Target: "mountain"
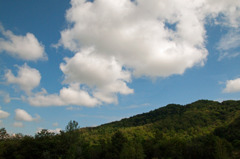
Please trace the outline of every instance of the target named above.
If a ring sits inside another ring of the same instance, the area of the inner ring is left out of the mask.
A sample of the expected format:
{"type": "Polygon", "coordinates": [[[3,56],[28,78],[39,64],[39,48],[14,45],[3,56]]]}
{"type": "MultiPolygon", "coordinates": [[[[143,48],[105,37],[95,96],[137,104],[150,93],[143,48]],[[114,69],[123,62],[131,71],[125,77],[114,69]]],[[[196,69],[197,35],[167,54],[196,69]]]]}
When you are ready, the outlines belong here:
{"type": "Polygon", "coordinates": [[[81,128],[79,130],[77,121],[70,121],[65,130],[58,134],[54,134],[45,130],[36,134],[35,137],[25,136],[18,138],[2,138],[0,141],[0,158],[75,158],[98,159],[104,158],[107,159],[145,159],[151,159],[155,158],[162,159],[170,158],[175,159],[203,159],[201,158],[224,159],[231,158],[235,159],[240,158],[240,101],[235,101],[231,100],[221,102],[205,100],[201,100],[185,105],[174,104],[170,104],[152,111],[127,118],[121,120],[101,125],[97,127],[81,128]]]}
{"type": "Polygon", "coordinates": [[[163,127],[168,127],[173,126],[174,129],[184,129],[192,127],[214,127],[222,125],[230,122],[238,116],[240,115],[240,101],[227,101],[221,102],[205,100],[200,100],[183,106],[178,104],[170,104],[164,107],[161,107],[155,110],[128,118],[123,119],[121,120],[99,126],[102,127],[112,127],[114,128],[144,126],[144,125],[153,124],[159,126],[159,128],[163,127]]]}

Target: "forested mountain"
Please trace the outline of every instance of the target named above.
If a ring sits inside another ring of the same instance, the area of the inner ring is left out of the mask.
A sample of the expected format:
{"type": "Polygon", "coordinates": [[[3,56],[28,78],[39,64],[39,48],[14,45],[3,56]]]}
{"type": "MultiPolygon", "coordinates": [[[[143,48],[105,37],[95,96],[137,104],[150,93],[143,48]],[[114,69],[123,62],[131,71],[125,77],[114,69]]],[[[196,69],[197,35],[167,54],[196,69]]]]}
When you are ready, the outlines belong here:
{"type": "Polygon", "coordinates": [[[193,103],[184,106],[176,104],[170,104],[164,107],[145,113],[138,115],[119,121],[114,122],[103,125],[103,126],[118,127],[131,127],[154,123],[156,122],[160,123],[171,122],[177,122],[178,125],[173,125],[178,127],[183,128],[187,126],[206,126],[210,124],[217,124],[216,121],[223,122],[231,118],[232,115],[239,115],[234,111],[239,111],[240,105],[240,101],[225,101],[221,103],[214,101],[200,100],[193,103]]]}
{"type": "Polygon", "coordinates": [[[58,134],[53,134],[44,129],[33,137],[29,136],[19,135],[13,138],[9,138],[4,128],[1,129],[0,144],[0,158],[66,158],[75,158],[98,159],[102,158],[111,159],[116,159],[120,158],[127,159],[131,159],[176,158],[192,159],[213,158],[219,159],[234,158],[240,158],[240,101],[228,101],[220,102],[204,100],[200,100],[193,103],[185,105],[170,104],[155,110],[118,121],[91,128],[79,128],[78,123],[74,121],[70,121],[65,130],[58,134]]]}

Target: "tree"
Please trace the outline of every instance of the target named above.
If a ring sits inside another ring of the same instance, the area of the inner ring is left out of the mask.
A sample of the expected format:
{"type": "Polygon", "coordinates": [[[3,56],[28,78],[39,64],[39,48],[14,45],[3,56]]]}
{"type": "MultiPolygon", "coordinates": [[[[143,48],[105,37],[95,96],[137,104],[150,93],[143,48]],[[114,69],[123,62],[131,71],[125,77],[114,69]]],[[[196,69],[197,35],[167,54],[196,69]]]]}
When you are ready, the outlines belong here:
{"type": "Polygon", "coordinates": [[[73,120],[74,121],[71,120],[68,124],[65,129],[67,133],[68,132],[72,132],[80,128],[78,125],[78,122],[77,122],[73,120]]]}
{"type": "Polygon", "coordinates": [[[127,141],[127,138],[124,136],[123,131],[122,133],[119,129],[117,132],[115,132],[111,138],[111,154],[112,152],[111,157],[112,159],[116,159],[120,158],[120,154],[122,151],[124,145],[127,141]]]}
{"type": "Polygon", "coordinates": [[[53,137],[54,135],[54,133],[53,132],[49,132],[47,129],[43,129],[39,132],[37,132],[37,135],[36,133],[35,138],[44,138],[53,137]]]}
{"type": "Polygon", "coordinates": [[[1,128],[0,131],[0,140],[2,140],[8,138],[9,136],[5,128],[1,128]]]}
{"type": "Polygon", "coordinates": [[[128,158],[131,159],[129,158],[134,159],[144,159],[145,155],[144,154],[143,148],[141,143],[140,143],[135,140],[136,141],[132,141],[124,144],[120,155],[120,159],[126,159],[128,158]]]}
{"type": "Polygon", "coordinates": [[[66,152],[63,157],[64,158],[68,157],[66,158],[70,159],[79,158],[79,157],[81,154],[81,149],[79,143],[79,132],[77,131],[80,127],[79,125],[78,127],[78,122],[74,121],[71,120],[68,124],[65,129],[66,130],[65,134],[64,132],[61,132],[61,139],[64,145],[66,152]]]}

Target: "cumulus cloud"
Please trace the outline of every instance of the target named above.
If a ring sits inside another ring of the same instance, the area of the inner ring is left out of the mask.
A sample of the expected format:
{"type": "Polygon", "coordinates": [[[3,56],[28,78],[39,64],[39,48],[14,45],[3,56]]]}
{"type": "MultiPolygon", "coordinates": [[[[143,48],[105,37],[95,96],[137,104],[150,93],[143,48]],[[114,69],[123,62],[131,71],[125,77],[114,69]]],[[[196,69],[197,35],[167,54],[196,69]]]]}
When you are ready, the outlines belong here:
{"type": "MultiPolygon", "coordinates": [[[[61,31],[61,38],[56,46],[61,46],[75,53],[73,57],[65,58],[63,63],[60,64],[60,68],[65,77],[64,82],[67,86],[63,87],[58,94],[38,93],[28,98],[30,104],[36,106],[45,106],[82,105],[91,107],[105,103],[117,103],[117,94],[130,94],[135,91],[127,86],[133,76],[136,78],[146,76],[151,78],[166,77],[176,74],[183,74],[186,70],[195,66],[203,66],[207,58],[208,52],[206,48],[206,33],[205,24],[208,19],[215,21],[215,24],[235,28],[239,26],[240,1],[232,0],[227,1],[223,0],[199,0],[195,1],[189,0],[181,0],[165,1],[153,0],[149,1],[143,0],[96,0],[91,2],[84,0],[71,0],[71,7],[66,14],[66,19],[70,25],[69,27],[61,31]]],[[[219,44],[219,49],[224,48],[223,44],[219,44]]],[[[236,40],[230,44],[235,45],[236,40]]]]}
{"type": "Polygon", "coordinates": [[[24,91],[28,94],[31,94],[32,89],[33,89],[39,85],[40,84],[41,76],[38,70],[35,69],[30,67],[26,64],[22,65],[24,66],[18,66],[18,71],[17,76],[14,75],[11,70],[7,70],[5,76],[7,83],[11,84],[15,84],[19,85],[20,89],[24,91]]]}
{"type": "Polygon", "coordinates": [[[65,58],[65,63],[61,63],[60,68],[64,74],[65,78],[64,82],[70,86],[61,89],[59,94],[48,94],[44,92],[28,98],[30,104],[36,106],[47,106],[56,105],[58,106],[67,105],[94,106],[101,104],[102,102],[107,103],[117,103],[117,98],[116,94],[118,93],[126,95],[133,93],[133,90],[128,87],[126,83],[130,81],[131,75],[129,71],[123,70],[121,65],[113,58],[106,59],[101,57],[96,54],[94,48],[86,49],[78,53],[76,53],[74,57],[70,58],[65,58]]]}
{"type": "Polygon", "coordinates": [[[14,122],[13,125],[15,127],[24,127],[23,123],[21,122],[14,122]]]}
{"type": "Polygon", "coordinates": [[[125,94],[129,94],[133,93],[133,90],[129,88],[126,83],[130,81],[131,77],[130,72],[126,70],[123,70],[121,65],[113,58],[107,59],[97,55],[93,49],[87,49],[75,54],[75,56],[71,58],[66,58],[65,61],[67,63],[63,63],[59,66],[65,75],[65,82],[69,83],[73,83],[73,82],[87,85],[93,89],[93,96],[100,100],[107,103],[111,103],[116,102],[115,93],[125,94]]]}
{"type": "Polygon", "coordinates": [[[61,89],[59,94],[47,94],[47,92],[43,92],[35,94],[34,96],[30,96],[27,101],[31,104],[29,105],[38,106],[63,106],[72,105],[87,106],[91,107],[95,106],[99,104],[99,101],[96,99],[90,96],[87,91],[81,90],[79,85],[73,84],[68,87],[64,87],[61,89]]]}
{"type": "Polygon", "coordinates": [[[4,119],[7,118],[10,114],[9,113],[2,110],[0,110],[0,119],[4,119]]]}
{"type": "Polygon", "coordinates": [[[230,80],[226,81],[226,86],[224,90],[222,91],[225,93],[231,93],[240,92],[240,78],[236,78],[238,79],[230,80]]]}
{"type": "Polygon", "coordinates": [[[44,51],[44,47],[37,39],[32,33],[28,33],[24,36],[18,35],[13,34],[10,30],[5,30],[1,24],[0,25],[0,32],[3,36],[3,38],[0,38],[0,53],[3,52],[5,52],[11,55],[11,56],[19,58],[25,60],[32,60],[34,61],[40,59],[45,59],[47,58],[45,53],[44,51]]]}
{"type": "Polygon", "coordinates": [[[66,48],[72,51],[77,52],[83,48],[88,47],[95,47],[97,56],[108,57],[115,57],[122,65],[132,69],[135,76],[165,77],[174,74],[182,74],[186,69],[198,64],[203,64],[208,54],[204,46],[205,38],[204,20],[201,13],[196,10],[202,6],[202,4],[191,1],[182,2],[178,1],[170,2],[152,0],[154,1],[149,1],[139,0],[135,3],[128,0],[118,0],[114,1],[108,0],[99,0],[92,2],[86,2],[82,0],[71,0],[72,7],[67,12],[66,18],[70,23],[74,24],[72,28],[65,29],[61,33],[61,38],[60,43],[66,48]],[[167,24],[176,25],[176,30],[167,27],[167,24]]]}
{"type": "Polygon", "coordinates": [[[33,117],[24,110],[22,109],[16,109],[15,112],[15,120],[22,121],[32,122],[33,121],[38,121],[40,118],[39,114],[38,116],[37,114],[35,118],[33,117]]]}

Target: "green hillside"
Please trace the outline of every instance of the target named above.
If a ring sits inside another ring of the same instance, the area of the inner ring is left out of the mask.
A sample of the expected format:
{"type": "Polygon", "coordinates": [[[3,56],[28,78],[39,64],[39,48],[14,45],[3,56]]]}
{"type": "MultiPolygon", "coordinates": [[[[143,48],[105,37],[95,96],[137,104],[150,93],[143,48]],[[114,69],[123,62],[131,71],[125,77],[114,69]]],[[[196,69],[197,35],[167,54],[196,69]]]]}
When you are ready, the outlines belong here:
{"type": "Polygon", "coordinates": [[[102,158],[111,159],[116,159],[121,158],[126,159],[130,158],[141,159],[150,159],[185,158],[194,159],[211,158],[215,159],[240,158],[240,101],[228,101],[220,102],[205,100],[200,100],[193,103],[185,105],[171,104],[146,113],[140,114],[132,117],[109,123],[97,127],[87,128],[79,128],[78,123],[74,121],[70,121],[65,130],[58,134],[54,134],[44,130],[36,134],[34,137],[21,135],[13,138],[7,137],[7,133],[3,134],[5,129],[1,129],[0,144],[0,158],[66,158],[75,158],[98,159],[102,158]]]}
{"type": "Polygon", "coordinates": [[[232,118],[232,116],[239,115],[237,114],[239,113],[235,112],[240,110],[240,101],[225,101],[221,103],[215,101],[201,100],[200,100],[193,103],[184,106],[176,104],[170,104],[164,107],[145,113],[121,120],[103,125],[101,126],[120,127],[132,127],[159,122],[163,122],[167,120],[174,122],[178,122],[178,124],[182,125],[179,127],[185,127],[188,125],[184,125],[180,124],[182,123],[186,124],[187,121],[189,127],[190,126],[205,126],[211,124],[217,124],[215,120],[217,120],[217,122],[223,122],[227,121],[232,118]]]}

